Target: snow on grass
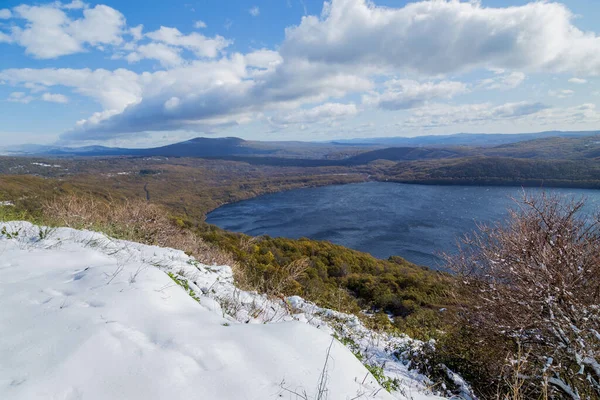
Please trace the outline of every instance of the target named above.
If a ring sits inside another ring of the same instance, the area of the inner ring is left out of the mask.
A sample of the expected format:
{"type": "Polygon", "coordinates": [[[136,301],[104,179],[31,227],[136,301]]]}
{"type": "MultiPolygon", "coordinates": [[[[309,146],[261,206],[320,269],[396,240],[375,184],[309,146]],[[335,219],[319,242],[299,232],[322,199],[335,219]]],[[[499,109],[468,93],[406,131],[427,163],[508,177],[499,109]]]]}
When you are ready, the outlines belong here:
{"type": "Polygon", "coordinates": [[[392,356],[395,348],[412,343],[409,339],[391,338],[370,332],[354,317],[318,308],[297,297],[275,302],[257,294],[240,291],[235,287],[229,266],[204,266],[180,251],[110,239],[101,234],[64,228],[55,229],[41,228],[25,222],[0,223],[0,398],[13,399],[179,399],[184,398],[221,399],[318,398],[319,383],[325,383],[327,399],[433,399],[437,397],[425,394],[424,378],[409,372],[403,362],[392,356]],[[392,394],[384,390],[356,357],[363,357],[363,363],[384,364],[383,370],[400,384],[392,394]],[[330,336],[336,334],[355,354],[330,336]]]}

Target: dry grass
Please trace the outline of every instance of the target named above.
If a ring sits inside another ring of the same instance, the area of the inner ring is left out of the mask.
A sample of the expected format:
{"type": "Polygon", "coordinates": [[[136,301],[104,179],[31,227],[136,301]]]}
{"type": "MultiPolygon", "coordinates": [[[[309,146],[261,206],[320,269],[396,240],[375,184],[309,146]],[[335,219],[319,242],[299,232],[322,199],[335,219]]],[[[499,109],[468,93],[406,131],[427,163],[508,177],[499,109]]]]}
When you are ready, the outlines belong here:
{"type": "Polygon", "coordinates": [[[279,271],[268,274],[262,273],[258,273],[247,266],[237,263],[232,267],[235,281],[238,286],[245,290],[254,291],[278,298],[283,298],[285,293],[289,291],[291,286],[298,285],[298,281],[303,276],[310,265],[309,259],[305,257],[293,261],[286,265],[279,271]]]}
{"type": "Polygon", "coordinates": [[[102,232],[114,238],[134,241],[150,245],[179,249],[196,258],[199,262],[207,264],[232,265],[236,264],[231,255],[205,242],[191,231],[183,228],[160,206],[141,200],[119,202],[111,200],[105,201],[89,196],[82,196],[70,195],[58,197],[44,203],[42,209],[44,220],[53,225],[69,227],[77,229],[85,229],[102,232]]]}
{"type": "MultiPolygon", "coordinates": [[[[266,294],[270,296],[279,297],[304,274],[309,265],[308,258],[295,260],[284,267],[280,273],[268,274],[258,274],[251,268],[237,262],[231,254],[204,240],[176,219],[169,217],[167,211],[160,206],[141,200],[118,201],[101,199],[90,195],[68,195],[57,197],[44,203],[42,209],[44,224],[90,230],[104,233],[115,238],[182,250],[204,264],[230,265],[232,268],[236,284],[243,289],[266,294]]],[[[252,245],[253,239],[248,239],[246,246],[252,245]]]]}

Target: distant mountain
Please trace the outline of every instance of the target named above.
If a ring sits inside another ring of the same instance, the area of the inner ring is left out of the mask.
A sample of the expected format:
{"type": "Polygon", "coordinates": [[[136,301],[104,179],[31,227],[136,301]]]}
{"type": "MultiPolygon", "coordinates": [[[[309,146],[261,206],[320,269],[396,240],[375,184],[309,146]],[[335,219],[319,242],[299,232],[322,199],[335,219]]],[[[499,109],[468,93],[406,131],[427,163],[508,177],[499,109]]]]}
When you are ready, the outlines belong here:
{"type": "Polygon", "coordinates": [[[250,155],[269,154],[273,151],[252,148],[245,140],[239,138],[230,137],[226,138],[196,138],[188,141],[155,148],[139,150],[133,155],[154,156],[179,157],[210,157],[232,155],[250,155]]]}
{"type": "Polygon", "coordinates": [[[408,138],[382,138],[350,140],[333,142],[249,141],[234,137],[220,138],[197,138],[182,142],[154,148],[138,149],[106,147],[102,146],[70,147],[28,145],[5,148],[3,153],[12,155],[61,156],[145,156],[223,158],[261,164],[299,166],[336,165],[358,165],[377,160],[403,161],[426,160],[480,155],[525,158],[558,158],[563,159],[594,158],[599,156],[600,131],[586,132],[568,132],[550,131],[530,134],[462,134],[408,138]]]}
{"type": "Polygon", "coordinates": [[[141,149],[121,148],[115,148],[100,146],[74,147],[42,146],[30,145],[14,147],[7,149],[7,153],[18,154],[56,156],[112,156],[116,155],[139,156],[191,157],[213,157],[233,155],[263,155],[270,154],[272,150],[255,148],[248,142],[238,138],[228,137],[230,138],[197,138],[182,142],[154,148],[141,149]]]}
{"type": "Polygon", "coordinates": [[[445,135],[432,135],[413,137],[390,137],[338,140],[331,142],[336,144],[357,145],[412,146],[417,147],[425,146],[430,147],[453,146],[463,146],[488,147],[525,141],[553,137],[578,137],[598,135],[600,131],[545,131],[547,132],[512,134],[480,134],[464,133],[445,135]]]}
{"type": "Polygon", "coordinates": [[[489,157],[499,157],[523,159],[558,160],[576,160],[595,159],[600,157],[600,135],[591,135],[581,136],[572,135],[561,137],[551,136],[494,146],[458,146],[438,147],[434,146],[420,147],[392,147],[365,152],[339,161],[345,165],[361,165],[377,160],[400,161],[434,160],[441,159],[484,156],[489,157]]]}
{"type": "Polygon", "coordinates": [[[10,146],[0,149],[4,153],[8,155],[86,155],[90,156],[95,155],[118,155],[122,153],[127,153],[129,149],[124,149],[101,146],[70,147],[66,147],[46,145],[18,145],[16,146],[10,146]]]}
{"type": "Polygon", "coordinates": [[[13,146],[1,149],[3,153],[10,155],[63,156],[154,156],[177,157],[245,157],[268,156],[286,158],[321,159],[329,158],[338,159],[349,157],[366,150],[381,147],[374,145],[369,146],[308,142],[282,141],[278,142],[258,141],[247,141],[236,137],[218,138],[207,138],[199,137],[190,140],[159,147],[140,149],[108,147],[100,146],[70,147],[32,145],[13,146]]]}
{"type": "Polygon", "coordinates": [[[451,148],[435,148],[413,147],[392,147],[381,149],[365,152],[340,161],[347,165],[359,165],[366,164],[370,162],[378,160],[399,161],[404,161],[427,160],[434,159],[451,158],[463,156],[466,152],[459,148],[455,149],[451,148]]]}

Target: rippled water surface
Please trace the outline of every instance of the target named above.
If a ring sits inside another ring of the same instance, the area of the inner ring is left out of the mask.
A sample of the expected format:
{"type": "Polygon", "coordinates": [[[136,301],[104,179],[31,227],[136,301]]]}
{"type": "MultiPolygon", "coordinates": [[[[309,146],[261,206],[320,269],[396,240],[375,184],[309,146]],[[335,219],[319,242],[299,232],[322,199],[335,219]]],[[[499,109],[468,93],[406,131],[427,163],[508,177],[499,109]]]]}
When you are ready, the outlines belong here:
{"type": "MultiPolygon", "coordinates": [[[[523,189],[512,187],[436,186],[370,182],[366,183],[294,190],[264,196],[224,206],[210,213],[206,221],[228,230],[254,235],[282,236],[292,238],[306,237],[319,240],[327,240],[355,249],[368,252],[379,258],[386,258],[392,255],[399,255],[415,263],[436,268],[440,263],[439,252],[453,252],[456,247],[456,239],[475,229],[475,222],[491,222],[503,219],[507,214],[507,208],[515,204],[510,197],[519,197],[523,189]]],[[[586,196],[588,211],[600,205],[600,191],[580,189],[548,189],[549,191],[579,197],[586,196]]],[[[530,192],[540,192],[540,189],[526,189],[530,192]]]]}

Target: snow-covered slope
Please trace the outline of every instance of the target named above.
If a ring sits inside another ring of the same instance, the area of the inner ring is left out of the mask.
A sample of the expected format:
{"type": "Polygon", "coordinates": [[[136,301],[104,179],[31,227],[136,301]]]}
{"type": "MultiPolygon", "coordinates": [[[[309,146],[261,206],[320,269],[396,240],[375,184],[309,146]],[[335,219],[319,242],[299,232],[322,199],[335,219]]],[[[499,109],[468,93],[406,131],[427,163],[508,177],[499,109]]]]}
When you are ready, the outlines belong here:
{"type": "Polygon", "coordinates": [[[50,230],[22,222],[0,224],[0,399],[225,399],[318,399],[319,386],[327,388],[327,399],[432,399],[436,397],[425,393],[424,378],[410,372],[400,360],[392,358],[391,344],[410,345],[411,341],[381,337],[365,329],[357,319],[315,307],[299,298],[292,298],[287,301],[272,301],[258,294],[243,292],[234,287],[230,268],[201,265],[180,251],[109,239],[101,234],[64,228],[50,230]],[[333,331],[352,338],[358,352],[372,358],[374,362],[386,362],[385,371],[400,382],[399,390],[391,394],[383,390],[352,352],[330,336],[333,331]]]}

